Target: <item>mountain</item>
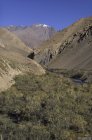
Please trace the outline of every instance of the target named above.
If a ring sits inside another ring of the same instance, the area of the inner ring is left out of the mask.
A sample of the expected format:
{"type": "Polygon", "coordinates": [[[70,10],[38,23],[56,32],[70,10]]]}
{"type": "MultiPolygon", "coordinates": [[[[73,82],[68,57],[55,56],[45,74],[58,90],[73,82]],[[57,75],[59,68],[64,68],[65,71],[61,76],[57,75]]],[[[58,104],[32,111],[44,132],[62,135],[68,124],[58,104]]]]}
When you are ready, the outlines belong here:
{"type": "Polygon", "coordinates": [[[52,69],[79,69],[92,70],[92,17],[88,17],[90,18],[85,18],[81,19],[75,23],[59,32],[55,34],[55,36],[51,38],[51,40],[46,41],[43,43],[42,43],[40,47],[36,53],[35,58],[35,60],[39,62],[40,64],[45,65],[49,68],[52,69]]]}
{"type": "MultiPolygon", "coordinates": [[[[92,62],[92,18],[81,19],[77,22],[73,24],[69,27],[57,33],[49,40],[42,43],[41,46],[33,51],[32,49],[28,47],[14,34],[8,30],[4,28],[0,28],[0,136],[1,140],[68,140],[87,139],[85,140],[91,139],[92,133],[92,62]],[[47,70],[44,70],[37,62],[41,63],[44,66],[46,66],[47,70]],[[74,68],[77,71],[73,71],[74,68]]],[[[46,25],[36,25],[38,26],[42,26],[47,29],[49,27],[46,25]]]]}
{"type": "Polygon", "coordinates": [[[12,32],[16,35],[28,46],[32,48],[35,48],[39,46],[40,44],[41,43],[46,40],[50,39],[55,33],[56,32],[54,28],[47,26],[49,25],[41,24],[36,24],[38,25],[26,26],[11,26],[7,27],[8,30],[12,32]]]}
{"type": "Polygon", "coordinates": [[[26,47],[26,45],[17,37],[12,33],[8,31],[8,30],[4,28],[0,28],[0,91],[4,89],[6,89],[10,87],[14,82],[13,79],[15,76],[16,75],[20,74],[31,71],[30,72],[38,75],[42,74],[46,73],[45,72],[42,67],[33,60],[32,60],[27,57],[29,53],[33,52],[31,48],[26,47]]]}

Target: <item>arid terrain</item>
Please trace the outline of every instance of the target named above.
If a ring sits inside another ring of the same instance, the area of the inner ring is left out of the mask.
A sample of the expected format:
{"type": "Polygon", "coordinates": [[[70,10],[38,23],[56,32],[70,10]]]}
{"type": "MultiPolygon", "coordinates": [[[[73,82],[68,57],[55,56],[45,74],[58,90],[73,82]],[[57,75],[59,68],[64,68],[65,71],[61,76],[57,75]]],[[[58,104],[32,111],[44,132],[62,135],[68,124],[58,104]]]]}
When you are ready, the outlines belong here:
{"type": "Polygon", "coordinates": [[[80,140],[89,140],[92,135],[92,47],[92,17],[87,18],[83,18],[79,20],[63,30],[57,31],[44,24],[36,25],[29,27],[14,26],[10,27],[0,28],[0,139],[3,140],[80,140]]]}
{"type": "Polygon", "coordinates": [[[0,82],[1,80],[0,89],[1,90],[5,89],[11,86],[8,85],[11,85],[14,76],[21,73],[25,73],[25,72],[29,71],[35,74],[40,74],[45,73],[45,72],[41,66],[33,60],[32,60],[27,57],[29,54],[30,53],[34,51],[32,50],[25,45],[22,41],[13,34],[6,29],[2,28],[0,28],[0,82]]]}
{"type": "Polygon", "coordinates": [[[91,60],[92,52],[92,47],[91,49],[92,43],[92,17],[84,19],[81,19],[75,23],[68,27],[55,34],[55,35],[51,40],[47,41],[44,42],[38,50],[37,55],[36,53],[35,59],[41,64],[45,65],[49,68],[58,69],[79,69],[88,70],[92,70],[92,58],[91,60]]]}

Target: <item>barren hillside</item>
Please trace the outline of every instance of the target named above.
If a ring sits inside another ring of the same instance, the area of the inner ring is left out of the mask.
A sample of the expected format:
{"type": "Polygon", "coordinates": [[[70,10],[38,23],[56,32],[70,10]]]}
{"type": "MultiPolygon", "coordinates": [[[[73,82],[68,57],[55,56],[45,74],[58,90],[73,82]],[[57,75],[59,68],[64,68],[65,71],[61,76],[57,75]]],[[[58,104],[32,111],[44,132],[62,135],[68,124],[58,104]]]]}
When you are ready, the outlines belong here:
{"type": "Polygon", "coordinates": [[[88,70],[92,69],[92,33],[92,17],[89,18],[81,19],[67,28],[62,30],[63,31],[58,32],[52,39],[43,43],[39,49],[35,57],[36,60],[40,63],[44,65],[46,65],[50,68],[65,69],[84,69],[88,70]]]}
{"type": "Polygon", "coordinates": [[[45,73],[45,72],[42,67],[33,60],[32,60],[27,57],[30,52],[31,54],[32,50],[30,48],[26,47],[24,43],[13,34],[7,30],[3,28],[0,28],[0,80],[1,82],[0,86],[0,90],[6,89],[6,88],[10,87],[10,85],[15,81],[12,81],[15,75],[22,73],[28,72],[29,71],[35,74],[41,74],[45,73]]]}

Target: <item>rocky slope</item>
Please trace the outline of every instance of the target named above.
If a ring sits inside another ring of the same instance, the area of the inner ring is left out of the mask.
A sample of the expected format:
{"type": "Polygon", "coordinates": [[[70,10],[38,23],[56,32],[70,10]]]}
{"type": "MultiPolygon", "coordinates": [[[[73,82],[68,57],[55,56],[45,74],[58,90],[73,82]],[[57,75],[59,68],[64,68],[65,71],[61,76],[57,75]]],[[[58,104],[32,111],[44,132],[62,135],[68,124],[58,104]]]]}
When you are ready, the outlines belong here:
{"type": "Polygon", "coordinates": [[[91,70],[92,68],[92,17],[89,18],[81,19],[67,28],[59,32],[50,40],[43,43],[36,53],[37,53],[35,56],[35,60],[44,65],[48,66],[49,68],[64,69],[82,69],[91,70]]]}
{"type": "Polygon", "coordinates": [[[1,81],[0,86],[0,91],[1,91],[8,88],[9,87],[14,83],[13,79],[16,75],[21,73],[22,74],[26,72],[30,72],[29,71],[33,73],[38,75],[43,74],[45,73],[44,69],[38,64],[33,60],[32,60],[27,57],[30,52],[33,52],[30,48],[26,47],[25,44],[12,33],[7,30],[3,28],[0,28],[0,83],[1,81]]]}
{"type": "Polygon", "coordinates": [[[35,48],[39,46],[40,44],[41,43],[46,40],[50,39],[55,33],[56,32],[55,29],[44,24],[36,24],[38,25],[26,26],[13,26],[7,27],[8,30],[12,32],[16,35],[28,46],[32,48],[35,48]]]}

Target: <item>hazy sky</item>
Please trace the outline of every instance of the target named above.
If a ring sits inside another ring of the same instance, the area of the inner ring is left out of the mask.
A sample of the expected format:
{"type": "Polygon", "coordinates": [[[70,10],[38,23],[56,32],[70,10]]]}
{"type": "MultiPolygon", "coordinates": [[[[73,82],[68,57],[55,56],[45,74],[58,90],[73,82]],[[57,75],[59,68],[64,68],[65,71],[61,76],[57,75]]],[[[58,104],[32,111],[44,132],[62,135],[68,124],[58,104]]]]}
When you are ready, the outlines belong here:
{"type": "Polygon", "coordinates": [[[11,25],[29,25],[41,23],[44,24],[44,23],[50,25],[50,26],[54,26],[56,29],[60,29],[65,27],[69,25],[79,19],[83,17],[85,17],[92,16],[92,0],[0,0],[0,25],[4,26],[11,25]]]}

